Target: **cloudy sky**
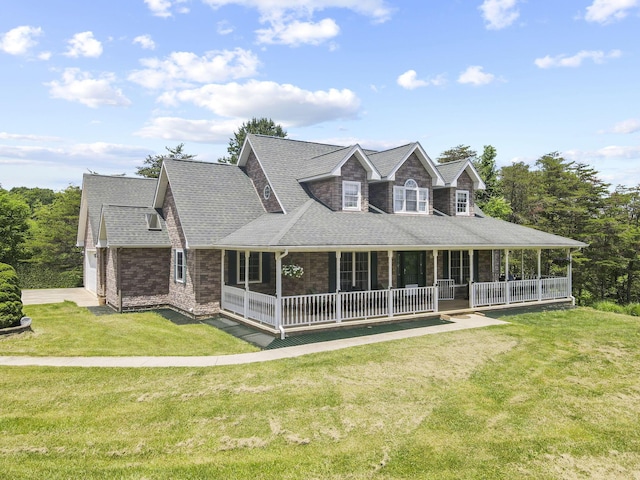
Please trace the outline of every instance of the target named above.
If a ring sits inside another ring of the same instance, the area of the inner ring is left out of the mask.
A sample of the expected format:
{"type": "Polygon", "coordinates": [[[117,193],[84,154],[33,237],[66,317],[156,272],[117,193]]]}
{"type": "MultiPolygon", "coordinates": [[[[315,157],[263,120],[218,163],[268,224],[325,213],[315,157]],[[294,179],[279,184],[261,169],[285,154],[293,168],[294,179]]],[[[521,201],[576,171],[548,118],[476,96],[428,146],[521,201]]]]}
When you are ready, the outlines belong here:
{"type": "Polygon", "coordinates": [[[640,0],[90,0],[22,0],[3,3],[0,19],[0,185],[5,188],[24,185],[62,189],[70,184],[81,185],[82,174],[90,170],[105,174],[133,173],[147,155],[164,152],[164,147],[185,143],[185,150],[203,161],[215,161],[225,154],[230,135],[250,117],[269,117],[286,128],[290,138],[380,149],[418,140],[433,159],[450,147],[465,143],[480,152],[487,143],[497,148],[499,166],[516,161],[534,162],[542,154],[559,150],[566,158],[591,165],[607,183],[640,185],[640,0]]]}

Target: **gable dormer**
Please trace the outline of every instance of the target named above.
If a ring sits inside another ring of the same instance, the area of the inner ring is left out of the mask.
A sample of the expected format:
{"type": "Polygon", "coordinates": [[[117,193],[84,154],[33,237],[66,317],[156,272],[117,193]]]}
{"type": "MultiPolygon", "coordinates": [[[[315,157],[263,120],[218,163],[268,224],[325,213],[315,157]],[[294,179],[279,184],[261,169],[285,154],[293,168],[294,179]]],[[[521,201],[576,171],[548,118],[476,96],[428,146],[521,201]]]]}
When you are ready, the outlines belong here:
{"type": "Polygon", "coordinates": [[[443,188],[439,188],[434,191],[434,208],[439,211],[449,216],[466,217],[475,215],[475,209],[474,198],[476,190],[484,189],[485,185],[477,171],[470,160],[460,160],[438,165],[438,169],[444,178],[446,183],[443,188]]]}
{"type": "Polygon", "coordinates": [[[357,144],[356,146],[339,149],[333,152],[310,159],[308,163],[307,175],[299,180],[308,190],[311,195],[334,211],[369,211],[369,180],[380,178],[379,174],[362,149],[357,144]]]}
{"type": "Polygon", "coordinates": [[[433,213],[433,187],[444,185],[444,181],[434,164],[418,143],[414,143],[405,146],[369,155],[383,176],[380,182],[372,183],[369,187],[371,204],[386,213],[428,215],[433,213]]]}

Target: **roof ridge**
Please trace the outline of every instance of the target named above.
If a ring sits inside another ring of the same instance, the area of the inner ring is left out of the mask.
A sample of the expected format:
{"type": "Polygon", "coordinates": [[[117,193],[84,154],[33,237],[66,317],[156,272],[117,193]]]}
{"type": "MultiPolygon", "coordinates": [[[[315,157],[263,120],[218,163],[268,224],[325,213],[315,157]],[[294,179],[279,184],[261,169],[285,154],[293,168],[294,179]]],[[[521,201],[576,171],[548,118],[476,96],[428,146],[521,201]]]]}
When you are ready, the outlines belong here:
{"type": "Polygon", "coordinates": [[[375,155],[382,154],[405,148],[407,147],[416,145],[419,142],[409,142],[409,143],[395,147],[389,149],[377,151],[373,151],[376,152],[370,155],[375,155]]]}
{"type": "Polygon", "coordinates": [[[162,160],[169,160],[179,162],[190,163],[194,163],[210,165],[232,166],[236,166],[234,164],[224,163],[216,161],[214,162],[209,161],[192,159],[188,159],[174,158],[167,157],[162,160]]]}
{"type": "Polygon", "coordinates": [[[268,135],[251,133],[251,135],[258,137],[268,138],[292,142],[308,144],[313,145],[317,145],[333,147],[342,148],[347,148],[350,146],[339,145],[328,143],[324,143],[316,141],[312,141],[300,140],[292,138],[273,136],[268,135]]]}
{"type": "Polygon", "coordinates": [[[137,177],[130,176],[117,174],[113,175],[94,173],[84,173],[83,176],[91,178],[92,177],[96,177],[114,179],[137,180],[148,180],[157,181],[157,178],[137,177]]]}
{"type": "Polygon", "coordinates": [[[317,159],[324,156],[333,155],[338,152],[342,150],[347,150],[353,148],[359,144],[356,144],[352,145],[343,147],[339,147],[335,150],[317,155],[313,157],[310,157],[310,159],[317,159]]]}
{"type": "Polygon", "coordinates": [[[273,245],[278,243],[308,209],[315,203],[315,199],[310,199],[302,205],[296,212],[291,214],[293,216],[274,237],[272,237],[268,243],[269,245],[273,245]]]}

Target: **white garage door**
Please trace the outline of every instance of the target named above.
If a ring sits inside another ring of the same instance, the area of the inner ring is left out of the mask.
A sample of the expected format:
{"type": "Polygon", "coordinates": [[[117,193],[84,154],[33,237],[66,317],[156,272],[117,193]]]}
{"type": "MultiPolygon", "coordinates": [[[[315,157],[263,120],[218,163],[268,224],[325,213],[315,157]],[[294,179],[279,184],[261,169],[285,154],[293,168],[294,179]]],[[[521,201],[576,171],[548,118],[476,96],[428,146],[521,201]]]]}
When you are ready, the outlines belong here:
{"type": "Polygon", "coordinates": [[[84,285],[87,290],[93,293],[96,293],[97,285],[97,261],[96,250],[87,250],[85,253],[84,278],[84,285]]]}

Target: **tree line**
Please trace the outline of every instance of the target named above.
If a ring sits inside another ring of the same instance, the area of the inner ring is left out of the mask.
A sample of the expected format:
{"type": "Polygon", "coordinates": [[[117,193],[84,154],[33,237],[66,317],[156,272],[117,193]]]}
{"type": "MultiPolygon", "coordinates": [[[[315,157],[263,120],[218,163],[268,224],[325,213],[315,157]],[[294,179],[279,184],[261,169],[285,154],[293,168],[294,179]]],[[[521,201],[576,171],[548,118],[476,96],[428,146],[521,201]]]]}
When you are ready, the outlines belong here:
{"type": "MultiPolygon", "coordinates": [[[[603,299],[623,304],[640,301],[640,185],[634,187],[618,186],[614,189],[599,178],[597,171],[588,165],[566,160],[557,152],[546,153],[532,165],[520,161],[498,169],[496,164],[497,150],[487,144],[480,155],[468,145],[459,145],[441,153],[437,161],[442,163],[463,159],[470,159],[485,182],[487,189],[477,192],[476,203],[485,214],[508,221],[579,240],[590,245],[574,255],[573,282],[575,296],[580,304],[589,304],[603,299]]],[[[18,270],[23,288],[34,288],[80,286],[82,282],[82,251],[75,246],[81,195],[80,188],[72,186],[58,193],[49,189],[20,187],[6,191],[0,185],[0,263],[8,263],[18,270]]],[[[229,140],[228,156],[218,159],[224,163],[237,163],[240,150],[248,133],[286,137],[288,132],[268,118],[253,118],[241,126],[229,140]]],[[[148,156],[137,170],[138,175],[151,178],[158,177],[164,158],[194,159],[196,155],[186,153],[181,143],[174,148],[166,147],[168,153],[148,156]]]]}

